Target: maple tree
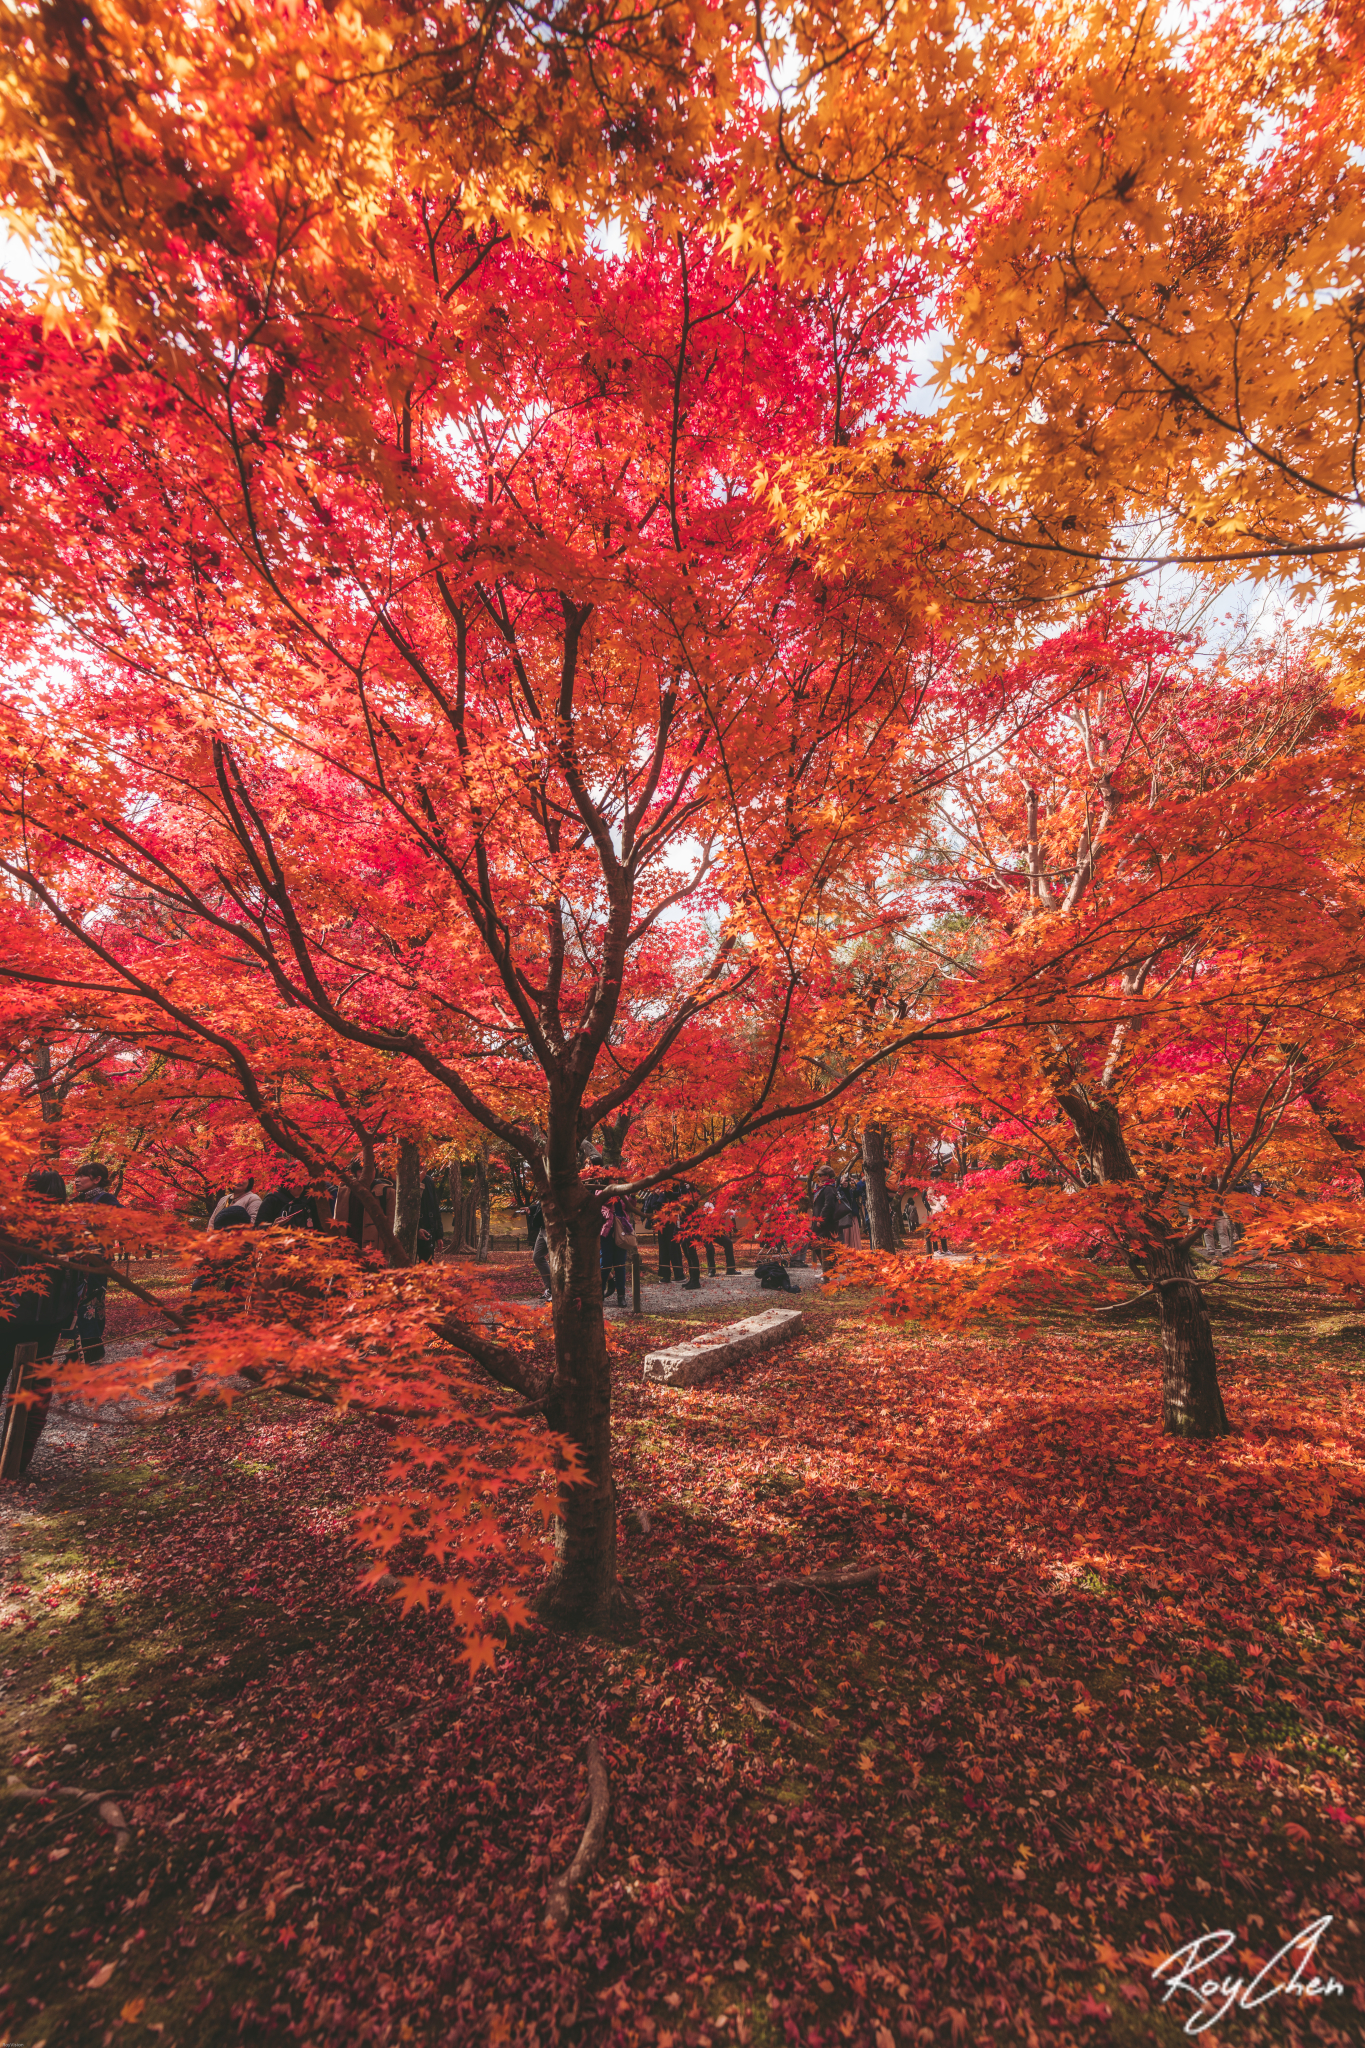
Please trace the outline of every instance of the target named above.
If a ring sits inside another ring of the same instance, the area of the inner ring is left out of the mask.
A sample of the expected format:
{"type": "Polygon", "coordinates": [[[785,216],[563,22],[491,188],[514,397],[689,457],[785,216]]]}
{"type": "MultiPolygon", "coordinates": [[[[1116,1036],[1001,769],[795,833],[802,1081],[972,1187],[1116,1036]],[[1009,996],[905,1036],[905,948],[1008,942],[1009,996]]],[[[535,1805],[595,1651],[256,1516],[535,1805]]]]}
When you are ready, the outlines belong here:
{"type": "Polygon", "coordinates": [[[848,272],[821,294],[744,275],[697,229],[645,232],[637,252],[546,253],[467,219],[407,174],[388,183],[366,291],[343,261],[325,283],[263,167],[243,170],[212,236],[126,203],[118,280],[86,277],[92,313],[47,320],[13,296],[5,327],[8,455],[20,480],[5,525],[11,650],[38,680],[10,695],[5,749],[12,979],[58,993],[73,1016],[118,1025],[179,1084],[243,1101],[270,1145],[369,1208],[391,1263],[405,1258],[373,1192],[371,1115],[389,1143],[474,1127],[527,1161],[546,1209],[555,1275],[553,1375],[528,1364],[532,1332],[500,1344],[446,1297],[406,1332],[417,1345],[435,1324],[574,1443],[542,1613],[608,1619],[616,1604],[606,1353],[597,1276],[601,1181],[581,1172],[583,1141],[633,1101],[705,1016],[725,1010],[744,1073],[742,1105],[700,1160],[797,1113],[813,1097],[801,1064],[833,959],[824,902],[836,874],[875,853],[883,814],[913,812],[935,772],[918,743],[913,581],[894,606],[847,577],[817,576],[769,515],[763,472],[799,436],[843,442],[883,419],[898,397],[900,340],[916,319],[906,269],[848,272]]]}
{"type": "Polygon", "coordinates": [[[1011,539],[1073,588],[1173,559],[1222,574],[1276,575],[1330,592],[1344,618],[1359,605],[1360,265],[1358,192],[1349,157],[1360,119],[1361,26],[1350,9],[1251,4],[1186,23],[1138,7],[1052,14],[1039,25],[1032,75],[999,126],[995,197],[972,224],[945,367],[951,393],[947,430],[977,517],[993,523],[992,495],[1011,539]]]}
{"type": "MultiPolygon", "coordinates": [[[[616,1178],[637,1187],[730,1156],[788,1229],[815,1138],[783,1153],[775,1132],[843,1099],[869,1165],[881,1251],[895,1233],[880,1184],[901,1081],[883,1098],[860,1084],[911,1047],[971,1042],[969,1095],[1004,1047],[1031,1045],[1095,1172],[1132,1192],[1107,1217],[1162,1303],[1168,1427],[1205,1433],[1222,1425],[1207,1319],[1183,1241],[1205,1224],[1186,1175],[1155,1197],[1111,1088],[1129,1025],[1163,962],[1197,975],[1199,1004],[1226,1003],[1227,1046],[1257,995],[1238,964],[1242,946],[1267,957],[1257,861],[1283,823],[1281,898],[1315,883],[1318,762],[1246,775],[1224,843],[1205,844],[1214,807],[1162,792],[1181,856],[1151,887],[1151,819],[1088,756],[1048,829],[1073,836],[1072,876],[1051,906],[1030,836],[1031,913],[980,969],[969,919],[947,961],[892,998],[875,983],[879,958],[920,914],[912,860],[888,893],[888,857],[914,844],[932,790],[979,797],[978,725],[999,677],[958,692],[969,649],[938,669],[953,612],[1073,588],[1072,548],[995,516],[1011,486],[1048,462],[1092,567],[1137,503],[1192,523],[1231,519],[1255,480],[1233,444],[1215,489],[1174,512],[1169,376],[1130,408],[1155,427],[1125,496],[1055,460],[1060,444],[1027,438],[1054,411],[1041,371],[1003,428],[982,381],[969,414],[906,428],[904,360],[938,286],[961,359],[988,375],[993,344],[981,320],[1015,319],[1022,271],[1005,291],[1026,215],[1044,264],[1096,162],[1076,145],[1104,96],[1097,21],[949,13],[932,21],[797,13],[779,48],[724,13],[568,13],[548,25],[513,8],[438,26],[382,8],[269,13],[260,35],[228,10],[190,18],[40,14],[3,78],[9,209],[43,252],[46,305],[11,294],[4,313],[5,437],[15,479],[1,538],[13,666],[35,679],[6,708],[7,909],[18,1040],[36,987],[50,1034],[122,1048],[113,1057],[142,1160],[182,1168],[165,1131],[192,1100],[221,1163],[247,1159],[253,1131],[371,1213],[386,1258],[406,1268],[411,1216],[393,1230],[374,1192],[380,1151],[409,1186],[418,1146],[494,1142],[525,1162],[545,1203],[556,1273],[552,1376],[529,1326],[490,1332],[486,1301],[414,1275],[399,1312],[403,1357],[371,1396],[414,1406],[433,1324],[576,1446],[542,1610],[571,1620],[616,1609],[606,1341],[596,1295],[602,1178],[583,1171],[583,1143],[605,1130],[616,1178]],[[1032,176],[1038,105],[1066,105],[1067,178],[1032,176]],[[1099,826],[1124,907],[1100,906],[1099,826]],[[988,476],[975,435],[995,436],[1018,463],[988,476]],[[764,98],[752,52],[797,70],[764,98]],[[960,482],[990,508],[964,536],[960,482]],[[720,1113],[714,1136],[689,1111],[702,1088],[720,1113]],[[1039,538],[1049,582],[1017,566],[1039,538]]],[[[1229,119],[1222,23],[1209,41],[1142,41],[1131,90],[1190,76],[1163,135],[1188,141],[1212,107],[1229,119]]],[[[1012,777],[1041,725],[1094,686],[1074,662],[1028,727],[1038,666],[1008,672],[989,735],[996,770],[1012,777]]],[[[1326,1062],[1304,1056],[1307,991],[1320,986],[1300,963],[1280,973],[1285,1074],[1321,1101],[1346,1057],[1350,1018],[1326,1062]]],[[[335,1387],[380,1325],[354,1319],[319,1379],[335,1387]]],[[[1335,541],[1244,549],[1227,560],[1347,559],[1335,541]]],[[[1284,91],[1306,44],[1276,43],[1263,94],[1284,91]]],[[[1190,1009],[1172,1001],[1166,1043],[1198,1066],[1190,1009]]],[[[1229,214],[1247,210],[1246,143],[1219,189],[1229,214]]],[[[434,1493],[410,1510],[430,1517],[437,1560],[452,1523],[434,1493]]],[[[302,1331],[324,1287],[318,1274],[282,1320],[302,1331]]],[[[1326,228],[1314,275],[1335,280],[1340,227],[1326,228]]],[[[233,1325],[256,1366],[281,1340],[233,1325]]],[[[1110,364],[1102,325],[1068,358],[1110,364]]],[[[1247,1163],[1229,1144],[1215,1194],[1247,1163]]]]}
{"type": "Polygon", "coordinates": [[[888,568],[906,537],[896,533],[898,508],[921,526],[925,497],[1014,559],[1012,598],[1052,607],[1174,562],[1214,579],[1276,579],[1328,598],[1349,640],[1360,605],[1361,268],[1359,194],[1352,153],[1360,125],[1362,53],[1355,9],[1242,2],[1188,16],[1132,5],[1006,11],[982,26],[974,121],[948,121],[941,94],[933,134],[899,134],[886,104],[896,96],[880,39],[839,72],[844,104],[826,128],[849,139],[827,199],[828,237],[911,239],[942,277],[937,411],[835,461],[795,453],[784,482],[793,518],[838,534],[850,494],[881,506],[888,568]]]}
{"type": "MultiPolygon", "coordinates": [[[[214,1394],[237,1412],[132,1431],[139,1516],[102,1503],[49,1580],[78,1603],[43,1622],[22,1579],[0,1619],[25,1635],[11,1865],[23,1928],[2,2018],[66,1996],[68,1874],[91,1948],[78,2025],[139,2022],[159,1995],[83,1840],[40,1860],[71,1703],[36,1691],[47,1655],[97,1668],[121,1600],[145,1639],[182,1605],[190,1641],[135,1708],[152,1741],[115,1842],[147,1859],[138,1911],[179,1943],[187,1896],[233,2011],[196,1980],[194,2028],[417,2035],[797,2036],[1110,2039],[1182,1927],[1223,1915],[1251,1958],[1299,1903],[1355,1913],[1359,1436],[1347,1379],[1235,1351],[1237,1436],[1194,1445],[1151,1436],[1150,1346],[1114,1313],[1156,1318],[1168,1437],[1222,1438],[1215,1285],[1278,1315],[1280,1286],[1361,1297],[1360,734],[1342,672],[1295,645],[1221,657],[1089,591],[1159,557],[1317,578],[1355,602],[1354,18],[1240,6],[1195,26],[1109,10],[495,6],[417,14],[363,0],[335,8],[33,9],[0,66],[7,206],[45,275],[0,303],[4,696],[0,696],[0,1225],[9,1243],[116,1277],[117,1252],[160,1254],[126,1331],[173,1325],[137,1358],[64,1374],[78,1394],[214,1394]],[[863,1157],[874,1242],[792,1348],[705,1389],[644,1395],[639,1324],[603,1322],[597,1266],[602,1195],[687,1179],[776,1239],[803,1236],[813,1172],[863,1157]],[[411,1258],[417,1164],[457,1162],[486,1201],[499,1154],[549,1222],[555,1299],[545,1315],[524,1253],[422,1267],[411,1258]],[[183,1209],[250,1171],[338,1183],[375,1226],[377,1257],[326,1234],[190,1232],[183,1209]],[[577,1931],[547,1941],[542,1900],[576,1833],[570,1724],[610,1760],[616,1816],[577,1931]],[[40,1209],[21,1182],[54,1149],[126,1168],[120,1211],[40,1209]],[[945,1159],[952,1261],[893,1255],[892,1199],[945,1159]],[[628,1610],[617,1542],[643,1609],[636,1650],[518,1634],[535,1572],[547,1620],[604,1626],[628,1610]],[[948,329],[947,403],[916,425],[907,362],[932,318],[948,329]],[[377,1558],[360,1589],[342,1567],[346,1517],[377,1558]],[[392,1878],[359,1941],[355,1870],[392,1878]],[[263,1801],[252,1739],[292,1748],[263,1801]],[[1062,601],[1041,645],[1020,620],[1062,601]]],[[[1283,2017],[1287,2038],[1333,2038],[1331,2009],[1283,2017]]]]}
{"type": "Polygon", "coordinates": [[[967,768],[951,785],[957,851],[930,885],[960,930],[939,1003],[967,998],[985,1027],[934,1054],[932,1068],[908,1058],[893,1082],[870,1080],[891,1113],[970,1122],[974,1157],[959,1162],[949,1231],[999,1259],[956,1271],[880,1265],[899,1313],[1028,1312],[1029,1303],[1074,1292],[1109,1310],[1089,1262],[1099,1253],[1128,1262],[1157,1316],[1163,1355],[1163,1427],[1204,1437],[1225,1429],[1208,1301],[1193,1255],[1211,1246],[1229,1273],[1272,1247],[1286,1267],[1358,1290],[1360,1225],[1353,1206],[1330,1199],[1351,1150],[1349,1089],[1360,1060],[1359,730],[1333,703],[1325,676],[1300,649],[1204,662],[1186,643],[1108,610],[1043,646],[1013,674],[960,694],[967,768]],[[1271,1200],[1252,1194],[1253,1173],[1269,1179],[1271,1200]],[[1349,1091],[1331,1110],[1338,1075],[1349,1091]]]}

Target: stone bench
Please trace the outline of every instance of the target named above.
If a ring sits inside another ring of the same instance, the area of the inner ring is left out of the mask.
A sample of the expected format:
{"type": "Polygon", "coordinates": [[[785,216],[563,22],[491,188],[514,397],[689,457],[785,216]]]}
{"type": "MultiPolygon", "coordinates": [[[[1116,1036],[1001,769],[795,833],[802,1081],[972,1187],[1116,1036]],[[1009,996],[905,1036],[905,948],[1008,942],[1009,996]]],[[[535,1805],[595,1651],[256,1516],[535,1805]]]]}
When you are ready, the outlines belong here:
{"type": "Polygon", "coordinates": [[[774,1308],[647,1355],[643,1367],[644,1378],[667,1384],[689,1386],[702,1382],[720,1368],[746,1356],[768,1348],[801,1330],[803,1319],[800,1309],[774,1308]]]}

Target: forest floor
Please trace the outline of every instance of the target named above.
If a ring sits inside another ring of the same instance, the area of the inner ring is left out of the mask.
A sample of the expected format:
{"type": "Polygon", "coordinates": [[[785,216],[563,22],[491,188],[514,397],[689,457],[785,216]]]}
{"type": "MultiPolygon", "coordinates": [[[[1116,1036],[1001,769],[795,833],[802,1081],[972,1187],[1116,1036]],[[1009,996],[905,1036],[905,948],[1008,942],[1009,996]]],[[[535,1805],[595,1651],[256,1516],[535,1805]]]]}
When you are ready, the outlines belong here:
{"type": "MultiPolygon", "coordinates": [[[[470,1680],[446,1625],[359,1591],[347,1516],[385,1468],[386,1438],[365,1420],[275,1399],[162,1420],[53,1418],[27,1486],[4,1497],[0,1727],[9,1781],[0,1864],[0,2039],[25,2044],[431,2043],[778,2044],[1176,2043],[1201,2009],[1184,1989],[1162,2010],[1158,1964],[1204,1931],[1230,1931],[1220,1971],[1250,1978],[1301,1930],[1331,1915],[1295,1993],[1291,1955],[1216,2028],[1217,2042],[1358,2042],[1365,2031],[1365,1655],[1365,1327],[1261,1285],[1220,1312],[1221,1372],[1235,1435],[1205,1446],[1160,1437],[1154,1329],[1043,1322],[1033,1331],[945,1337],[877,1323],[868,1297],[817,1290],[800,1339],[688,1391],[642,1384],[641,1354],[715,1316],[703,1293],[661,1315],[613,1321],[624,1571],[643,1617],[634,1641],[518,1635],[492,1672],[470,1680]],[[577,1846],[588,1734],[610,1769],[613,1808],[603,1854],[568,1932],[542,1932],[546,1892],[577,1846]],[[831,1594],[773,1592],[774,1576],[869,1561],[882,1567],[879,1587],[831,1594]],[[23,1797],[63,1784],[116,1800],[128,1838],[92,1803],[23,1797]]],[[[501,1251],[507,1295],[528,1292],[526,1255],[501,1251]]]]}

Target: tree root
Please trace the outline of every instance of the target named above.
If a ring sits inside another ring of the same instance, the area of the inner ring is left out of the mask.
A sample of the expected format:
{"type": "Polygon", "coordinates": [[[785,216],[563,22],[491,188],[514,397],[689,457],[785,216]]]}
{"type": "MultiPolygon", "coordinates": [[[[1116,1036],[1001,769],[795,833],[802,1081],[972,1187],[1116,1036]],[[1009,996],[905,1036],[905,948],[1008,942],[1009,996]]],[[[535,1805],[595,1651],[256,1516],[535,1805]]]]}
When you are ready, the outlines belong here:
{"type": "Polygon", "coordinates": [[[564,1930],[572,1917],[572,1894],[586,1880],[597,1860],[604,1842],[610,1799],[608,1775],[597,1740],[591,1736],[586,1743],[586,1758],[589,1783],[587,1825],[572,1863],[551,1888],[542,1925],[545,1932],[564,1930]]]}
{"type": "MultiPolygon", "coordinates": [[[[119,1857],[131,1839],[131,1830],[120,1806],[115,1799],[104,1793],[71,1786],[58,1786],[47,1791],[27,1786],[12,1774],[6,1780],[6,1789],[13,1798],[48,1802],[63,1798],[75,1798],[78,1810],[97,1806],[99,1818],[114,1832],[114,1856],[119,1857]]],[[[57,1812],[47,1817],[54,1821],[61,1817],[57,1812]]]]}
{"type": "Polygon", "coordinates": [[[865,1567],[851,1567],[790,1577],[779,1577],[769,1583],[769,1592],[835,1591],[877,1584],[882,1573],[879,1564],[865,1567]]]}

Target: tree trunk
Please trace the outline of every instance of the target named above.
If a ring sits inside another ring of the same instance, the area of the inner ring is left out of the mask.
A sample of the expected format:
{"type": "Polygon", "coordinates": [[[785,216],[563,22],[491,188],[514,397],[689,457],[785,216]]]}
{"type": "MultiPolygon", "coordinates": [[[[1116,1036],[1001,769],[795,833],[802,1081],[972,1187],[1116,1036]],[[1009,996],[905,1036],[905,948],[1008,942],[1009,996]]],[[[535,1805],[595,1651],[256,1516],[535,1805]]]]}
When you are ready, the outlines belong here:
{"type": "Polygon", "coordinates": [[[486,1147],[480,1145],[475,1162],[475,1187],[478,1216],[478,1237],[476,1247],[476,1258],[479,1263],[486,1262],[488,1258],[491,1229],[491,1206],[486,1147]]]}
{"type": "Polygon", "coordinates": [[[419,1149],[416,1141],[405,1139],[399,1145],[394,1232],[397,1241],[409,1262],[415,1260],[421,1205],[421,1182],[419,1149]]]}
{"type": "Polygon", "coordinates": [[[1158,1302],[1159,1334],[1163,1357],[1163,1431],[1182,1437],[1205,1439],[1229,1433],[1229,1426],[1217,1379],[1216,1356],[1205,1296],[1193,1277],[1193,1266],[1187,1252],[1179,1245],[1145,1245],[1144,1254],[1158,1302]]]}
{"type": "Polygon", "coordinates": [[[862,1156],[866,1183],[872,1248],[884,1252],[893,1252],[896,1247],[894,1225],[886,1182],[886,1133],[883,1126],[868,1123],[863,1134],[862,1156]]]}
{"type": "MultiPolygon", "coordinates": [[[[1163,1431],[1183,1437],[1205,1439],[1228,1433],[1229,1426],[1217,1379],[1216,1356],[1206,1300],[1196,1280],[1188,1249],[1169,1232],[1158,1217],[1148,1216],[1142,1238],[1133,1246],[1144,1262],[1157,1299],[1163,1367],[1163,1431]]],[[[1090,1166],[1102,1182],[1137,1182],[1139,1177],[1128,1152],[1117,1107],[1108,1097],[1094,1103],[1073,1089],[1059,1094],[1058,1101],[1071,1121],[1090,1166]]]]}
{"type": "Polygon", "coordinates": [[[464,1202],[462,1172],[460,1161],[457,1157],[451,1164],[448,1170],[449,1189],[452,1214],[450,1256],[456,1256],[464,1247],[464,1202]]]}
{"type": "Polygon", "coordinates": [[[600,1255],[600,1205],[596,1192],[582,1189],[575,1180],[555,1189],[545,1204],[553,1279],[553,1321],[556,1363],[552,1389],[545,1408],[547,1423],[577,1445],[587,1483],[565,1484],[560,1490],[554,1561],[534,1604],[542,1620],[551,1625],[612,1630],[633,1619],[633,1605],[617,1581],[616,1493],[611,1468],[611,1383],[602,1306],[600,1255]]]}
{"type": "Polygon", "coordinates": [[[63,1109],[62,1098],[53,1080],[51,1046],[45,1041],[38,1041],[31,1052],[30,1058],[39,1099],[42,1128],[40,1141],[43,1154],[55,1167],[61,1152],[61,1135],[51,1127],[61,1122],[63,1109]]]}

